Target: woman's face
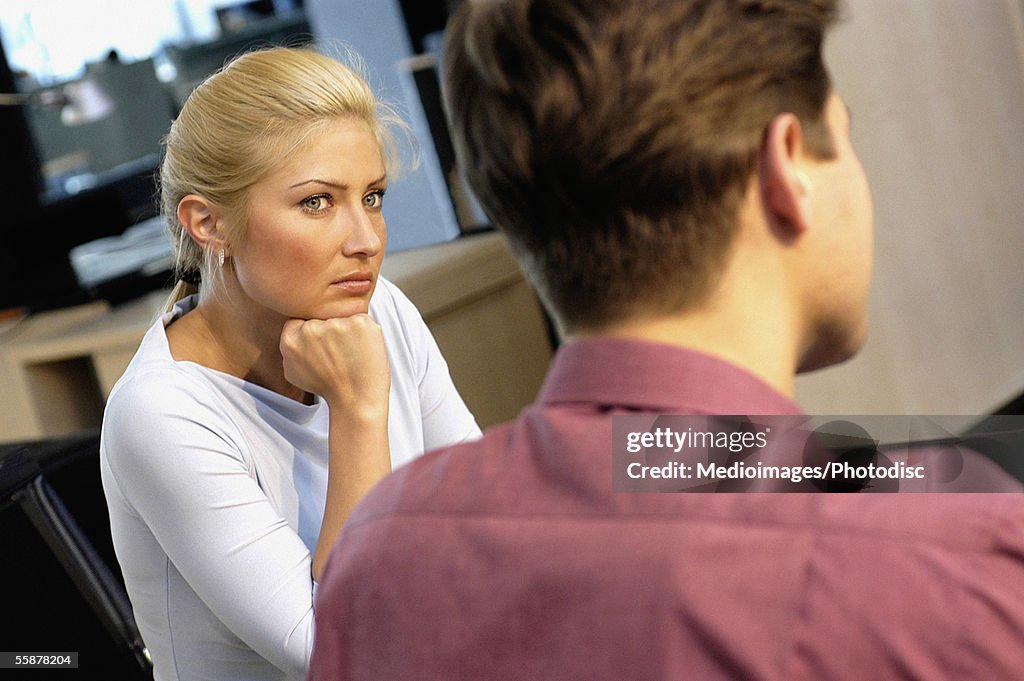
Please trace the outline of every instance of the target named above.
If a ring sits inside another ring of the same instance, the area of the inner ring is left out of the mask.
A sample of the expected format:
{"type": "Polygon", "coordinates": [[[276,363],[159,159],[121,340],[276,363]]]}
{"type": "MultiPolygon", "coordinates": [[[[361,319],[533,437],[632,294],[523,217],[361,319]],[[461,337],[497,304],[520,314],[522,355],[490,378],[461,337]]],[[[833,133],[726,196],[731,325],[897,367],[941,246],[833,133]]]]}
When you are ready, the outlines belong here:
{"type": "Polygon", "coordinates": [[[235,275],[245,296],[268,312],[288,318],[325,319],[367,312],[371,294],[375,288],[386,244],[386,228],[381,209],[387,178],[377,139],[367,123],[354,119],[342,119],[317,134],[249,189],[246,234],[240,244],[229,248],[235,275]]]}

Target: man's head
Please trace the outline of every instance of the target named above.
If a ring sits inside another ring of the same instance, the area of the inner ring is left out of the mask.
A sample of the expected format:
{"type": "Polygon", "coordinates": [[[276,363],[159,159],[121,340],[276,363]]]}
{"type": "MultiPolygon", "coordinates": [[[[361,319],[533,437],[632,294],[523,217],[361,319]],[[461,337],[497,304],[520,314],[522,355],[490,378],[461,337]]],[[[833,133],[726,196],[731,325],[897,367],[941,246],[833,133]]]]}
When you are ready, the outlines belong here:
{"type": "Polygon", "coordinates": [[[834,0],[468,0],[449,25],[445,69],[446,101],[462,170],[491,218],[507,235],[547,306],[565,331],[595,331],[630,316],[670,314],[700,305],[718,283],[734,240],[740,206],[758,169],[770,122],[783,112],[796,116],[804,152],[827,161],[835,157],[836,147],[826,110],[832,88],[821,52],[824,35],[837,13],[834,0]]]}

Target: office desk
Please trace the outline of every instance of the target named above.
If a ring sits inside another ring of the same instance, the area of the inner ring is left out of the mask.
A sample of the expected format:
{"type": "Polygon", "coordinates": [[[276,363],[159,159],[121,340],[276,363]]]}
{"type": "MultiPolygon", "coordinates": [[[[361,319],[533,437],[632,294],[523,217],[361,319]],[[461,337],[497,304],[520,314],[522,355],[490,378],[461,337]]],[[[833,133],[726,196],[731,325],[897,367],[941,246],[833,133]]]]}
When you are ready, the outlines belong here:
{"type": "MultiPolygon", "coordinates": [[[[419,308],[449,364],[454,381],[483,427],[511,418],[535,396],[550,360],[551,350],[546,324],[536,300],[498,232],[461,238],[445,244],[391,254],[385,259],[383,274],[400,286],[419,308]]],[[[133,355],[143,335],[160,312],[168,294],[162,290],[114,308],[102,302],[31,316],[0,335],[0,443],[60,436],[100,425],[105,399],[133,355]]]]}

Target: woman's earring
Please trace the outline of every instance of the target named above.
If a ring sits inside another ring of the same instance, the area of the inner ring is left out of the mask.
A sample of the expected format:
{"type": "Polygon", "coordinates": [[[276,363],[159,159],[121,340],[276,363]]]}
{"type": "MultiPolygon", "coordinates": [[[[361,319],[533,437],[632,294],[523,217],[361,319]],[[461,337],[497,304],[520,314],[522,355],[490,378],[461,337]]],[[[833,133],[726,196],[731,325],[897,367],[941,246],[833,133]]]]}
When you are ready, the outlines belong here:
{"type": "Polygon", "coordinates": [[[225,252],[223,248],[219,250],[218,259],[218,265],[222,268],[225,262],[225,252]]]}

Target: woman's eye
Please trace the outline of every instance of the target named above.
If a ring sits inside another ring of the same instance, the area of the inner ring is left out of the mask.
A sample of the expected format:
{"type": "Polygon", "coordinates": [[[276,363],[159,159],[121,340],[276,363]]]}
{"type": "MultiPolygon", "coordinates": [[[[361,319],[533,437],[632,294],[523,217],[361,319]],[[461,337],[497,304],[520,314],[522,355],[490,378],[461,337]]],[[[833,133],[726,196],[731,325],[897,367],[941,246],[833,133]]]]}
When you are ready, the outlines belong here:
{"type": "Polygon", "coordinates": [[[317,195],[306,198],[299,204],[305,209],[315,212],[321,211],[327,208],[329,204],[328,197],[321,195],[317,195]]]}
{"type": "Polygon", "coordinates": [[[382,205],[384,195],[384,191],[375,191],[366,195],[363,200],[364,206],[371,208],[380,208],[382,205]]]}

